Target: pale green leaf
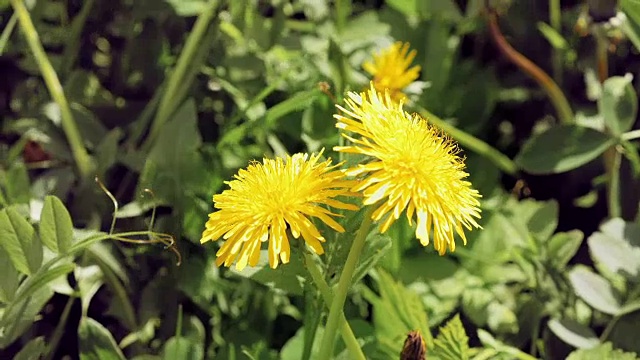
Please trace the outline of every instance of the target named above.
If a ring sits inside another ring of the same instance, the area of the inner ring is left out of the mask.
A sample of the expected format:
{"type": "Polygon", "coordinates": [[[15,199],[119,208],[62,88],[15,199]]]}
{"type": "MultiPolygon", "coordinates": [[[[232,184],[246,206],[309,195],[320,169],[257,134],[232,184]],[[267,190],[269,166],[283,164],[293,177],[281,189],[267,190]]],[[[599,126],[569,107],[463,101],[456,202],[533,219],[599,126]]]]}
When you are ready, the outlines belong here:
{"type": "Polygon", "coordinates": [[[46,196],[40,218],[39,230],[40,238],[44,245],[56,253],[66,254],[71,246],[73,237],[73,226],[70,214],[60,199],[54,196],[46,196]]]}
{"type": "Polygon", "coordinates": [[[569,272],[569,280],[576,294],[592,307],[607,314],[614,315],[619,314],[621,306],[615,294],[612,286],[601,276],[589,270],[583,266],[576,266],[569,272]]]}

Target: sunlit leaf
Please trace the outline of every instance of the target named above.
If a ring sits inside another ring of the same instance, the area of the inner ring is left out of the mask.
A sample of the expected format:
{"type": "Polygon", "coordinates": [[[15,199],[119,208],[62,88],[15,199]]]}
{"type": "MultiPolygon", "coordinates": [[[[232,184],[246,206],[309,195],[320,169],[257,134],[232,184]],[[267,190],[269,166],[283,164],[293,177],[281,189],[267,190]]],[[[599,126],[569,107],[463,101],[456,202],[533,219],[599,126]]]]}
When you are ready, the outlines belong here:
{"type": "Polygon", "coordinates": [[[576,294],[592,307],[607,314],[615,315],[620,312],[621,305],[614,292],[614,290],[607,280],[583,266],[577,266],[569,272],[569,279],[576,294]]]}
{"type": "Polygon", "coordinates": [[[570,319],[563,319],[559,320],[555,319],[551,319],[548,323],[549,329],[559,338],[568,344],[577,348],[590,348],[596,346],[600,343],[598,338],[591,328],[576,322],[570,319]]]}

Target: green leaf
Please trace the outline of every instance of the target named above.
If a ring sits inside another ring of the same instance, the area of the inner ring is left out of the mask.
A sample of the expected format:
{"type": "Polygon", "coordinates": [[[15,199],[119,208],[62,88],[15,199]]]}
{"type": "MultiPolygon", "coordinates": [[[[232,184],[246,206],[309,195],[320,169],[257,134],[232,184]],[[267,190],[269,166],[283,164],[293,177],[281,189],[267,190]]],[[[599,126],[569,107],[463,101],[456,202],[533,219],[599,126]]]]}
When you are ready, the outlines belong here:
{"type": "Polygon", "coordinates": [[[533,202],[523,202],[523,205],[529,205],[527,206],[522,206],[519,212],[523,218],[523,220],[527,220],[527,227],[530,233],[535,236],[541,241],[546,241],[554,232],[557,227],[558,221],[558,203],[553,200],[543,202],[539,201],[533,202]]]}
{"type": "MultiPolygon", "coordinates": [[[[637,332],[638,324],[640,321],[640,310],[623,315],[615,324],[608,337],[607,340],[611,341],[614,347],[624,349],[628,351],[632,351],[637,353],[640,352],[640,344],[637,340],[637,332]]],[[[637,303],[636,305],[636,310],[637,310],[637,303]]]]}
{"type": "Polygon", "coordinates": [[[595,232],[588,239],[589,250],[592,258],[600,266],[604,266],[608,272],[618,273],[632,279],[636,278],[640,270],[640,248],[631,246],[628,242],[623,239],[611,237],[599,232],[595,232]]]}
{"type": "Polygon", "coordinates": [[[495,298],[494,294],[489,290],[485,288],[474,288],[464,291],[462,299],[462,307],[464,314],[474,322],[477,326],[481,327],[486,326],[488,314],[487,307],[495,298]]]}
{"type": "Polygon", "coordinates": [[[615,142],[605,134],[590,128],[583,127],[576,125],[558,125],[532,137],[527,141],[515,159],[516,163],[524,170],[532,174],[548,174],[565,172],[579,167],[596,158],[615,142]]]}
{"type": "Polygon", "coordinates": [[[125,360],[123,353],[118,347],[112,335],[102,324],[91,318],[82,316],[78,329],[80,360],[125,360]]]}
{"type": "Polygon", "coordinates": [[[512,309],[504,304],[496,301],[490,303],[486,310],[487,312],[487,324],[492,331],[496,333],[507,334],[505,333],[516,334],[518,331],[518,318],[512,309]]]}
{"type": "Polygon", "coordinates": [[[38,314],[42,311],[43,307],[47,304],[53,295],[51,288],[47,286],[44,286],[33,289],[27,297],[17,295],[14,301],[8,305],[0,319],[0,348],[4,348],[21,336],[26,331],[30,328],[37,319],[38,314]]]}
{"type": "Polygon", "coordinates": [[[203,344],[199,344],[188,338],[173,336],[166,343],[163,350],[163,359],[167,360],[180,359],[186,359],[193,360],[204,359],[204,348],[203,344]]]}
{"type": "Polygon", "coordinates": [[[622,350],[616,349],[614,351],[612,344],[608,342],[588,349],[580,349],[576,350],[568,355],[567,360],[636,360],[639,358],[633,353],[623,352],[622,350]]]}
{"type": "Polygon", "coordinates": [[[568,44],[566,40],[562,36],[561,34],[552,27],[546,23],[542,22],[537,22],[537,28],[552,46],[556,49],[562,50],[568,48],[568,44]]]}
{"type": "Polygon", "coordinates": [[[367,273],[386,253],[391,246],[392,239],[386,235],[372,233],[365,241],[365,245],[359,258],[358,263],[354,272],[352,283],[358,283],[367,273]]]}
{"type": "Polygon", "coordinates": [[[40,218],[39,230],[40,238],[44,245],[56,253],[66,254],[71,246],[73,237],[73,224],[69,213],[60,199],[54,196],[46,196],[40,218]]]}
{"type": "Polygon", "coordinates": [[[19,284],[20,274],[13,265],[9,256],[3,247],[0,246],[0,274],[2,274],[0,277],[0,303],[6,303],[13,300],[19,284]]]}
{"type": "Polygon", "coordinates": [[[187,198],[186,192],[196,191],[199,186],[204,187],[203,183],[206,179],[202,178],[203,161],[199,149],[202,143],[202,138],[199,131],[196,105],[194,99],[188,99],[176,112],[170,120],[161,128],[158,137],[148,155],[141,176],[136,193],[141,194],[144,188],[152,188],[157,199],[170,203],[176,208],[181,208],[187,198]]]}
{"type": "Polygon", "coordinates": [[[46,288],[49,283],[70,272],[75,268],[75,264],[71,263],[66,263],[50,268],[43,267],[35,274],[27,278],[20,286],[16,294],[16,298],[14,302],[26,301],[30,297],[43,288],[46,288]]]}
{"type": "Polygon", "coordinates": [[[548,323],[549,329],[557,336],[566,343],[577,348],[590,348],[596,346],[600,343],[598,338],[591,328],[570,319],[563,319],[559,320],[555,319],[551,319],[548,323]]]}
{"type": "Polygon", "coordinates": [[[549,256],[551,258],[551,262],[559,269],[563,269],[566,265],[576,253],[583,241],[584,235],[580,230],[574,230],[567,232],[561,232],[553,235],[553,236],[549,241],[547,245],[549,256]]]}
{"type": "Polygon", "coordinates": [[[7,199],[12,204],[28,204],[31,197],[30,181],[27,169],[25,165],[22,161],[18,161],[11,164],[9,168],[6,172],[0,171],[0,175],[4,175],[3,184],[5,186],[7,199]]]}
{"type": "Polygon", "coordinates": [[[623,11],[626,16],[625,18],[620,17],[621,21],[620,28],[631,42],[635,46],[637,50],[640,50],[640,3],[638,3],[638,0],[620,0],[620,7],[623,11]]]}
{"type": "Polygon", "coordinates": [[[236,274],[241,276],[246,277],[272,288],[279,289],[293,295],[303,295],[303,284],[305,280],[306,272],[302,260],[297,255],[292,255],[288,264],[279,264],[276,269],[271,269],[268,263],[268,254],[267,250],[261,250],[260,261],[256,267],[247,267],[241,271],[236,270],[235,265],[231,266],[231,271],[236,274]]]}
{"type": "Polygon", "coordinates": [[[417,15],[417,2],[420,0],[386,0],[386,5],[395,10],[402,13],[403,15],[408,17],[417,15]]]}
{"type": "Polygon", "coordinates": [[[469,339],[459,318],[459,313],[454,318],[447,322],[445,326],[440,328],[440,332],[434,341],[434,349],[428,353],[432,356],[436,357],[442,360],[464,360],[469,359],[469,347],[468,343],[469,339]]]}
{"type": "MultiPolygon", "coordinates": [[[[501,355],[506,355],[503,357],[488,357],[494,359],[506,359],[529,360],[535,359],[530,354],[526,353],[515,347],[507,345],[504,343],[494,338],[489,332],[482,329],[478,329],[478,337],[484,347],[490,349],[494,350],[496,352],[489,352],[492,356],[500,354],[501,355]],[[498,354],[494,353],[497,352],[498,354]]],[[[474,359],[480,359],[477,355],[474,359]]]]}
{"type": "Polygon", "coordinates": [[[81,300],[81,307],[83,316],[86,316],[90,303],[93,297],[104,283],[103,279],[104,275],[99,265],[91,265],[84,267],[77,267],[74,272],[75,278],[76,278],[81,300]]]}
{"type": "Polygon", "coordinates": [[[164,0],[172,6],[178,15],[185,17],[191,17],[199,15],[207,6],[207,0],[164,0]]]}
{"type": "Polygon", "coordinates": [[[421,299],[416,293],[395,280],[388,274],[382,270],[377,270],[372,273],[379,291],[379,296],[367,289],[363,294],[366,300],[373,305],[373,320],[376,337],[380,350],[386,354],[388,358],[396,358],[400,353],[407,335],[411,331],[418,330],[423,336],[428,348],[432,347],[433,341],[428,324],[427,314],[421,299]]]}
{"type": "Polygon", "coordinates": [[[123,136],[123,131],[119,128],[114,128],[106,134],[106,136],[101,140],[96,149],[96,161],[98,165],[96,173],[103,177],[107,170],[113,166],[117,160],[119,139],[123,136]]]}
{"type": "Polygon", "coordinates": [[[29,222],[13,208],[9,207],[0,211],[0,239],[2,239],[0,245],[3,246],[16,269],[24,274],[31,275],[41,266],[43,253],[40,241],[35,235],[35,231],[29,222]]]}
{"type": "Polygon", "coordinates": [[[303,110],[311,106],[317,97],[323,93],[316,87],[315,89],[300,92],[291,96],[287,99],[273,106],[266,111],[264,121],[268,129],[273,129],[276,125],[276,121],[289,113],[303,110]]]}
{"type": "Polygon", "coordinates": [[[569,279],[575,293],[587,303],[595,309],[607,314],[614,315],[619,314],[621,306],[615,295],[612,286],[601,276],[592,272],[585,267],[580,265],[573,268],[569,274],[569,279]]]}
{"type": "Polygon", "coordinates": [[[618,135],[630,130],[636,118],[638,107],[638,99],[631,82],[634,77],[630,74],[623,76],[617,76],[611,77],[604,81],[603,86],[603,92],[598,102],[599,113],[603,116],[606,125],[613,134],[618,135]]]}
{"type": "Polygon", "coordinates": [[[31,340],[14,356],[13,360],[27,360],[40,359],[45,354],[47,350],[45,341],[43,336],[39,336],[31,340]]]}

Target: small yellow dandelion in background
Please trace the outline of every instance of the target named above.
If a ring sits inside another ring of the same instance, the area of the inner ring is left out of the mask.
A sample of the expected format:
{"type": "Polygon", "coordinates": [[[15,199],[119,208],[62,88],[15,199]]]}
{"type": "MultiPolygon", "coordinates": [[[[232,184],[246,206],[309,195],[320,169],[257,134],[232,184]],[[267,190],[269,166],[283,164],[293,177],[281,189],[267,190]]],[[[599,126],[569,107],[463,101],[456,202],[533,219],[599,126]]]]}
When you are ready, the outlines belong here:
{"type": "Polygon", "coordinates": [[[373,77],[373,82],[376,89],[381,92],[388,90],[391,96],[394,100],[401,100],[407,97],[401,91],[418,78],[421,67],[417,65],[409,68],[416,55],[416,50],[409,51],[410,43],[395,42],[393,45],[374,56],[373,61],[368,61],[363,64],[363,68],[373,77]]]}
{"type": "Polygon", "coordinates": [[[416,236],[424,246],[429,245],[429,233],[433,229],[434,247],[442,256],[448,247],[451,251],[455,251],[454,230],[466,242],[463,226],[470,230],[474,227],[480,227],[474,218],[480,218],[479,192],[471,188],[471,183],[464,180],[467,176],[463,159],[457,156],[458,149],[455,143],[429,124],[418,115],[411,115],[403,110],[403,105],[392,100],[388,92],[384,96],[378,93],[372,83],[370,91],[360,94],[349,92],[346,102],[350,110],[337,106],[345,115],[334,115],[338,122],[335,126],[344,131],[342,135],[352,143],[348,146],[334,147],[336,151],[368,155],[373,159],[348,170],[348,175],[353,176],[365,175],[353,191],[363,191],[365,206],[384,200],[371,216],[375,222],[386,216],[381,225],[380,232],[385,232],[401,215],[404,210],[411,225],[415,212],[417,219],[416,236]]]}
{"type": "Polygon", "coordinates": [[[309,218],[316,217],[336,231],[344,232],[344,228],[331,217],[338,215],[326,209],[324,204],[338,209],[357,210],[357,206],[339,201],[335,197],[356,195],[348,190],[355,183],[344,179],[345,172],[333,169],[342,164],[331,165],[331,159],[319,163],[322,151],[317,155],[299,154],[276,159],[264,159],[262,163],[254,162],[245,169],[239,171],[234,180],[226,182],[230,188],[212,197],[217,211],[210,214],[200,241],[204,243],[211,240],[217,240],[221,237],[226,240],[217,253],[216,265],[230,266],[237,259],[236,269],[241,270],[247,265],[256,266],[260,257],[261,243],[268,242],[269,265],[275,269],[280,262],[288,264],[290,257],[290,249],[287,228],[296,240],[301,235],[306,243],[318,254],[324,253],[321,243],[326,241],[309,218]]]}

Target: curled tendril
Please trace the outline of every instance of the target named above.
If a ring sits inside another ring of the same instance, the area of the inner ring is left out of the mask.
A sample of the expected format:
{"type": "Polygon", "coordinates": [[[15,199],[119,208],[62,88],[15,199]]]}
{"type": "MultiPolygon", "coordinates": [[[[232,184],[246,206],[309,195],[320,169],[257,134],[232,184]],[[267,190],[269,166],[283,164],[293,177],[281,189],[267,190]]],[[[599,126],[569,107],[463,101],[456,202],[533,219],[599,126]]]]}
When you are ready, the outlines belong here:
{"type": "MultiPolygon", "coordinates": [[[[148,229],[151,233],[155,220],[156,212],[156,207],[157,209],[155,202],[152,201],[152,205],[153,205],[151,218],[148,229]]],[[[153,199],[155,199],[155,195],[153,191],[150,189],[146,188],[143,190],[143,194],[141,194],[141,197],[144,197],[144,193],[148,193],[151,197],[153,199]]]]}
{"type": "Polygon", "coordinates": [[[117,200],[113,195],[105,186],[98,177],[96,175],[95,180],[96,182],[102,190],[111,200],[113,204],[114,208],[114,210],[111,224],[109,232],[109,236],[110,235],[112,234],[114,230],[117,217],[116,216],[117,213],[119,208],[119,205],[117,200]]]}
{"type": "MultiPolygon", "coordinates": [[[[104,185],[96,175],[95,181],[106,195],[112,200],[114,207],[113,217],[109,233],[112,239],[123,242],[135,244],[150,244],[161,243],[165,245],[165,249],[171,250],[177,257],[177,266],[181,266],[182,259],[181,254],[177,248],[175,239],[172,234],[153,232],[153,226],[155,222],[156,210],[156,206],[155,202],[151,202],[153,206],[151,218],[147,232],[148,239],[138,239],[125,236],[121,236],[113,233],[115,227],[116,217],[119,207],[118,202],[112,194],[104,185]]],[[[155,195],[151,189],[143,189],[144,193],[148,193],[154,199],[155,195]]]]}

